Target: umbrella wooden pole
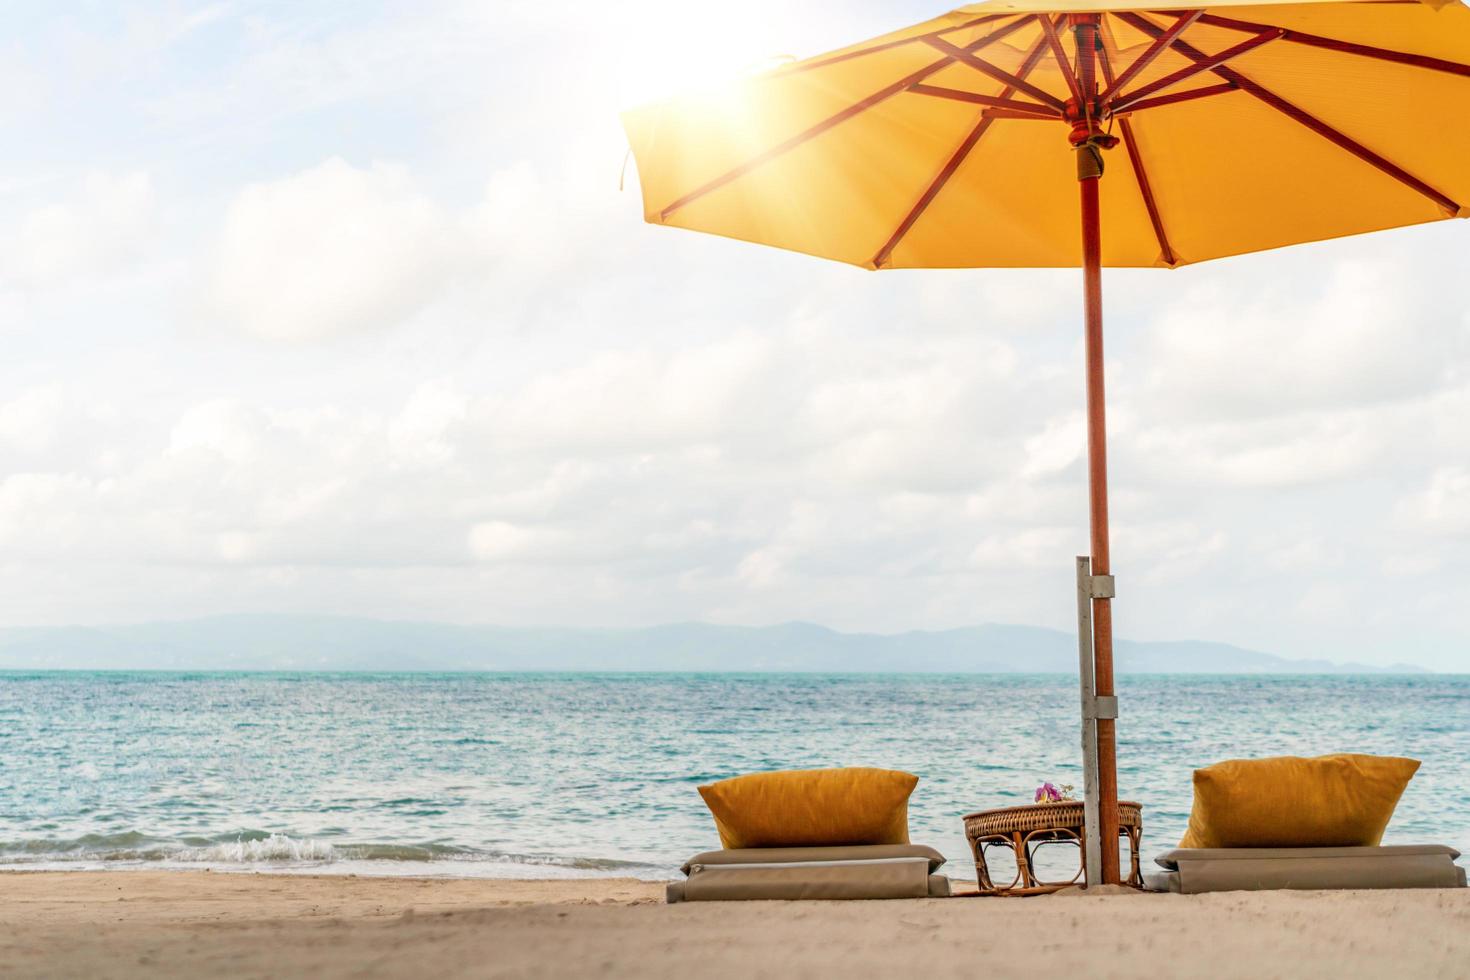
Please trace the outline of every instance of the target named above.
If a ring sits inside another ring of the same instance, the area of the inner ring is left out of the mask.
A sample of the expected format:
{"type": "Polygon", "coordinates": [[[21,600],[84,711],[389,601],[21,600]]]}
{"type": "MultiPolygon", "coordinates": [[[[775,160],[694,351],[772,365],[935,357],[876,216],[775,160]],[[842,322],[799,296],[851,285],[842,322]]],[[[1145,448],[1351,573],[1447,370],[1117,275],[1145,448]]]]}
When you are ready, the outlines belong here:
{"type": "MultiPolygon", "coordinates": [[[[1089,476],[1091,572],[1095,576],[1111,576],[1108,506],[1105,398],[1101,274],[1101,227],[1099,188],[1102,167],[1091,173],[1079,171],[1084,279],[1087,428],[1089,476]]],[[[1101,843],[1101,883],[1120,883],[1116,765],[1115,718],[1102,716],[1096,720],[1099,819],[1096,831],[1101,843]]],[[[1095,684],[1095,696],[1109,703],[1115,694],[1114,684],[1111,598],[1095,593],[1092,602],[1095,684]]],[[[1077,46],[1077,70],[1084,97],[1096,96],[1097,15],[1074,15],[1077,46]]],[[[1078,154],[1090,152],[1091,147],[1078,147],[1078,154]]]]}
{"type": "MultiPolygon", "coordinates": [[[[1092,575],[1099,576],[1111,575],[1108,503],[1104,364],[1102,318],[1099,177],[1080,181],[1082,213],[1086,339],[1087,428],[1092,575]]],[[[1118,831],[1115,719],[1097,718],[1098,779],[1100,816],[1098,833],[1101,843],[1101,881],[1111,884],[1120,882],[1118,831]]],[[[1094,647],[1095,695],[1100,698],[1111,698],[1115,693],[1114,685],[1111,598],[1093,597],[1092,616],[1094,647]]]]}

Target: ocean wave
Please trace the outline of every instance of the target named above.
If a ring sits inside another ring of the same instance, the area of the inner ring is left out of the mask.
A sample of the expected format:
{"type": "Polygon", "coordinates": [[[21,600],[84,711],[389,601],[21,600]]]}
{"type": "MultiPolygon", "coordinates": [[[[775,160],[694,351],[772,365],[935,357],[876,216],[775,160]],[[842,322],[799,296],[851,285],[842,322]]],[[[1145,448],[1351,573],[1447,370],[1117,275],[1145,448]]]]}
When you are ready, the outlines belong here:
{"type": "Polygon", "coordinates": [[[295,837],[279,832],[251,831],[211,838],[192,837],[181,840],[165,840],[134,831],[111,834],[92,834],[70,839],[43,838],[0,842],[0,867],[61,864],[165,864],[243,866],[325,866],[333,864],[367,862],[483,864],[606,873],[647,869],[647,863],[612,859],[512,853],[438,842],[418,844],[373,843],[333,843],[310,837],[295,837]]]}
{"type": "Polygon", "coordinates": [[[171,859],[203,863],[249,864],[286,862],[291,863],[307,863],[330,862],[336,858],[336,849],[332,844],[309,838],[297,839],[284,834],[276,833],[262,839],[244,839],[197,848],[188,848],[181,851],[171,859]]]}
{"type": "Polygon", "coordinates": [[[71,839],[40,839],[0,842],[0,863],[77,862],[140,862],[163,861],[242,864],[273,862],[329,862],[337,858],[337,849],[332,844],[309,838],[296,838],[280,833],[247,833],[221,839],[190,838],[185,841],[171,841],[157,838],[135,831],[112,834],[91,834],[71,839]]]}

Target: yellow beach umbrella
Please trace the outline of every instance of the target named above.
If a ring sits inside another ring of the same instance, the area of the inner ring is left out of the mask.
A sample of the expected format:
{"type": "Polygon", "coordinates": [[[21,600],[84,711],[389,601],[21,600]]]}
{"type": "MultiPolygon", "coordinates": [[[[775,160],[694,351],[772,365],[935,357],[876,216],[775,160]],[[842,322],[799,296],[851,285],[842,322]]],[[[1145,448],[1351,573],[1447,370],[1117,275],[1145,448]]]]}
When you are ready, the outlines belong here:
{"type": "MultiPolygon", "coordinates": [[[[1203,8],[1169,0],[1142,7],[1106,0],[990,0],[890,34],[708,91],[629,111],[624,118],[641,181],[646,220],[822,256],[871,269],[1082,266],[1084,272],[1091,536],[1090,595],[1096,699],[1083,709],[1096,739],[1097,840],[1116,840],[1116,792],[1100,272],[1101,266],[1166,266],[1470,214],[1470,11],[1460,1],[1374,0],[1265,4],[1224,0],[1203,8]]],[[[1118,881],[1117,847],[1101,851],[1101,880],[1118,881]]]]}

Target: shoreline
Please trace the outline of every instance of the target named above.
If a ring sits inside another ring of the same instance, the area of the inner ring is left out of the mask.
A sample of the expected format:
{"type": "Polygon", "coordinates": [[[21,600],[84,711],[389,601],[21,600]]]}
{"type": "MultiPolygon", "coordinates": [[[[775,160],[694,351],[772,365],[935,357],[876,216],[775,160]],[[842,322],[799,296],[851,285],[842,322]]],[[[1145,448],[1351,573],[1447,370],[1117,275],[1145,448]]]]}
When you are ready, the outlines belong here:
{"type": "Polygon", "coordinates": [[[857,978],[973,972],[978,962],[997,977],[1074,972],[1080,976],[1252,977],[1281,975],[1285,963],[1293,977],[1462,976],[1470,959],[1470,890],[1224,893],[1200,896],[1066,893],[1029,899],[951,899],[799,903],[771,902],[663,904],[663,883],[626,878],[541,879],[431,878],[139,870],[135,871],[0,871],[0,974],[18,980],[35,977],[460,977],[556,977],[593,972],[606,976],[687,979],[691,970],[706,978],[848,975],[857,978]]]}
{"type": "Polygon", "coordinates": [[[204,862],[172,863],[164,861],[134,862],[37,862],[32,865],[0,865],[0,882],[9,875],[52,874],[173,874],[260,875],[301,877],[387,879],[407,879],[433,881],[462,881],[592,882],[622,879],[661,883],[672,880],[678,873],[677,867],[648,867],[646,875],[634,869],[602,870],[515,863],[472,866],[470,870],[454,870],[452,862],[349,861],[336,862],[326,866],[306,864],[215,864],[204,862]],[[433,868],[433,864],[442,864],[443,870],[433,868]]]}

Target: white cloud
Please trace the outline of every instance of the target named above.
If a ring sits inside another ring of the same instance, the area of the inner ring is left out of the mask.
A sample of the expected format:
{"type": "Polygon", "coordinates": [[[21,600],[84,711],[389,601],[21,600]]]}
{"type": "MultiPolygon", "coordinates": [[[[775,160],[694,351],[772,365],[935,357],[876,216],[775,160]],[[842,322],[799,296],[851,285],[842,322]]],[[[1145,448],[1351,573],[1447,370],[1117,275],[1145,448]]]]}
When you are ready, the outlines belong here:
{"type": "Polygon", "coordinates": [[[0,442],[15,450],[32,453],[41,451],[52,445],[56,437],[65,407],[64,394],[58,386],[46,385],[21,392],[10,400],[0,404],[0,442]]]}
{"type": "Polygon", "coordinates": [[[1136,437],[1136,449],[1146,456],[1150,478],[1200,485],[1223,484],[1263,487],[1279,487],[1346,479],[1361,473],[1387,449],[1384,428],[1365,421],[1366,412],[1343,411],[1205,423],[1164,422],[1143,427],[1136,437]]]}
{"type": "Polygon", "coordinates": [[[379,163],[364,170],[337,158],[281,180],[246,186],[229,205],[217,243],[208,288],[208,303],[218,316],[259,337],[282,341],[308,341],[401,324],[429,304],[454,272],[456,228],[402,167],[379,163]]]}
{"type": "MultiPolygon", "coordinates": [[[[496,342],[496,376],[439,361],[351,406],[316,393],[294,406],[268,392],[204,399],[154,419],[132,402],[121,420],[75,415],[69,398],[41,391],[0,408],[0,424],[28,438],[65,430],[74,452],[0,486],[0,534],[10,559],[48,568],[142,563],[155,584],[184,567],[217,584],[202,608],[291,608],[516,622],[562,622],[575,595],[575,621],[589,624],[703,618],[761,621],[804,617],[851,628],[896,629],[991,620],[1068,624],[1070,557],[1086,547],[1081,430],[1074,397],[1056,399],[1047,379],[1067,373],[1075,351],[1043,356],[948,330],[851,336],[781,323],[672,345],[630,343],[623,335],[580,335],[585,348],[549,352],[538,344],[496,342]],[[115,430],[141,433],[104,466],[94,452],[115,430]]],[[[1381,527],[1457,529],[1464,474],[1444,465],[1408,503],[1352,495],[1353,476],[1442,458],[1457,427],[1426,428],[1456,394],[1442,394],[1343,413],[1325,411],[1237,422],[1137,424],[1143,413],[1124,410],[1114,439],[1115,564],[1126,585],[1120,628],[1135,636],[1201,635],[1270,647],[1239,624],[1278,620],[1330,626],[1317,578],[1344,574],[1331,543],[1349,506],[1355,534],[1381,527]],[[1406,456],[1405,433],[1430,431],[1428,447],[1406,456]]],[[[1376,568],[1433,610],[1434,568],[1400,533],[1351,540],[1352,568],[1376,568]]]]}
{"type": "Polygon", "coordinates": [[[86,545],[86,538],[92,531],[92,503],[103,488],[97,483],[79,475],[48,473],[17,473],[0,480],[0,545],[24,554],[50,547],[59,552],[86,545]]]}
{"type": "Polygon", "coordinates": [[[0,279],[33,289],[58,287],[83,277],[95,278],[109,275],[139,260],[148,248],[154,208],[154,191],[148,173],[113,174],[99,171],[88,174],[67,197],[47,203],[22,214],[9,232],[0,232],[0,279]]]}
{"type": "Polygon", "coordinates": [[[1038,527],[985,537],[972,551],[970,561],[976,566],[999,574],[1010,574],[1020,571],[1047,567],[1065,563],[1068,551],[1076,546],[1075,529],[1068,527],[1038,527]]]}
{"type": "Polygon", "coordinates": [[[1423,393],[1452,382],[1451,365],[1470,350],[1470,334],[1461,308],[1441,302],[1443,280],[1432,266],[1388,252],[1337,262],[1312,279],[1296,275],[1288,263],[1279,277],[1253,277],[1251,288],[1242,289],[1237,280],[1216,274],[1158,315],[1152,327],[1149,386],[1154,401],[1176,415],[1240,419],[1311,409],[1350,407],[1423,393]]]}
{"type": "Polygon", "coordinates": [[[1470,536],[1470,466],[1450,466],[1438,469],[1432,474],[1427,487],[1406,497],[1398,506],[1397,515],[1404,525],[1426,534],[1462,537],[1470,536]]]}
{"type": "Polygon", "coordinates": [[[452,459],[456,452],[453,429],[465,420],[469,404],[469,398],[447,379],[438,379],[419,385],[403,408],[390,422],[387,435],[396,459],[407,464],[427,466],[441,465],[452,459]]]}
{"type": "Polygon", "coordinates": [[[488,521],[475,524],[469,529],[468,542],[470,550],[477,560],[488,563],[537,562],[559,554],[576,556],[580,550],[565,535],[556,531],[514,524],[504,521],[488,521]]]}
{"type": "Polygon", "coordinates": [[[568,366],[539,373],[496,409],[494,424],[509,440],[600,450],[690,443],[746,428],[768,419],[782,407],[748,397],[781,371],[768,341],[747,335],[665,354],[649,350],[594,350],[568,366]]]}
{"type": "Polygon", "coordinates": [[[1040,432],[1026,440],[1025,447],[1027,458],[1022,470],[1022,476],[1030,478],[1039,477],[1058,472],[1085,458],[1086,452],[1086,418],[1081,412],[1075,412],[1053,420],[1040,432]]]}
{"type": "Polygon", "coordinates": [[[220,399],[194,406],[185,411],[172,430],[169,447],[171,453],[201,452],[216,455],[233,464],[249,463],[257,457],[264,434],[264,422],[259,413],[238,402],[220,399]]]}

